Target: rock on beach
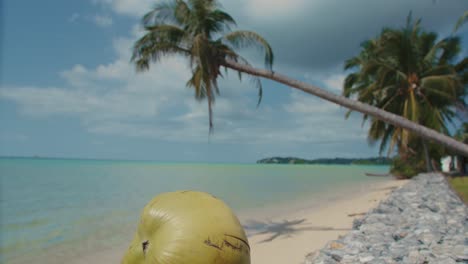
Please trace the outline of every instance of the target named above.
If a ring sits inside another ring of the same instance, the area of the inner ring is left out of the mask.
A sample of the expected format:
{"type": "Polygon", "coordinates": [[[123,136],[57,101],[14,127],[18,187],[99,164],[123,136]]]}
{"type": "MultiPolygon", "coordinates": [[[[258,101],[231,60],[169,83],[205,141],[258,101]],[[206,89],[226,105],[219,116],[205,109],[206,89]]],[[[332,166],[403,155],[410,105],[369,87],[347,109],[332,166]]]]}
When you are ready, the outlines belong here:
{"type": "Polygon", "coordinates": [[[314,254],[310,254],[306,257],[305,264],[366,263],[378,264],[395,263],[407,263],[411,264],[430,263],[442,263],[447,264],[468,263],[468,208],[450,188],[444,177],[437,173],[428,173],[419,175],[402,187],[394,191],[387,199],[383,201],[374,209],[370,211],[361,219],[355,219],[353,226],[353,230],[337,240],[329,242],[323,249],[314,254]]]}

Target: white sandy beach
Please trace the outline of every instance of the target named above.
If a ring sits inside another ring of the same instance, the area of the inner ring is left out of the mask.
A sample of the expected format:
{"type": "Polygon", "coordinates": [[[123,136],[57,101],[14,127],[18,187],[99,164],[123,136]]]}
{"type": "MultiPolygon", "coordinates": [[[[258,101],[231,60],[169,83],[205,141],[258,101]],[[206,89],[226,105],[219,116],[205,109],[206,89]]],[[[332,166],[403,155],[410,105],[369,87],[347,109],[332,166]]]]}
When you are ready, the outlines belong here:
{"type": "Polygon", "coordinates": [[[264,263],[275,264],[296,264],[303,263],[306,255],[324,247],[328,241],[336,239],[341,235],[346,234],[352,227],[353,220],[376,206],[379,202],[387,197],[391,193],[392,189],[399,188],[408,181],[398,181],[396,180],[376,185],[373,189],[353,196],[348,199],[343,199],[332,202],[325,207],[311,210],[304,210],[296,212],[286,217],[272,220],[271,232],[250,236],[249,240],[251,247],[251,259],[253,264],[260,264],[264,263]]]}
{"type": "MultiPolygon", "coordinates": [[[[341,235],[346,234],[352,227],[353,220],[357,217],[362,217],[362,214],[375,207],[379,202],[387,197],[393,189],[398,188],[405,184],[408,181],[399,181],[395,180],[377,184],[371,189],[354,195],[345,199],[341,199],[329,202],[325,207],[302,209],[283,216],[274,218],[258,222],[264,225],[259,232],[250,235],[249,240],[251,248],[251,263],[256,264],[261,264],[265,263],[274,264],[295,264],[303,263],[306,255],[320,249],[325,246],[327,242],[336,239],[341,235]]],[[[127,247],[123,246],[75,260],[74,264],[97,263],[120,263],[120,260],[127,247]]]]}

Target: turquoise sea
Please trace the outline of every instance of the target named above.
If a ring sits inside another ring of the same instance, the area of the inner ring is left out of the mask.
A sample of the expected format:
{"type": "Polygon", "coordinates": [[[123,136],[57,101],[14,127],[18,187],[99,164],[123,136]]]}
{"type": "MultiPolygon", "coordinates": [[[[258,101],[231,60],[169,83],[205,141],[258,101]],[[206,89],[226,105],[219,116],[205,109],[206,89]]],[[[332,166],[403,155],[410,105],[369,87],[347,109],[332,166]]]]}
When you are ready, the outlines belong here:
{"type": "Polygon", "coordinates": [[[293,210],[295,206],[314,206],[339,197],[366,190],[375,183],[390,180],[386,178],[365,176],[364,172],[385,173],[389,170],[387,166],[288,165],[226,164],[188,164],[129,161],[72,160],[66,159],[15,159],[1,158],[0,163],[0,263],[66,263],[70,259],[127,244],[135,231],[141,208],[158,193],[180,190],[196,190],[209,192],[225,201],[243,219],[259,216],[251,213],[261,211],[273,215],[285,210],[293,210]]]}

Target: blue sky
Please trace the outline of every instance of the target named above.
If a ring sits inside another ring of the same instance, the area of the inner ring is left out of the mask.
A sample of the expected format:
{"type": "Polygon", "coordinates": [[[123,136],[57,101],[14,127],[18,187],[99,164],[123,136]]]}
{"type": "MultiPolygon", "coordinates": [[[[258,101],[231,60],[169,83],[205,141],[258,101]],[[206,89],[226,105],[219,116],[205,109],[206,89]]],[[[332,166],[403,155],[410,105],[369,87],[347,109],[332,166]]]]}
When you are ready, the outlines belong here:
{"type": "MultiPolygon", "coordinates": [[[[222,92],[215,105],[215,133],[209,137],[206,103],[193,100],[193,91],[184,86],[190,74],[185,62],[179,58],[168,58],[144,74],[137,74],[129,61],[133,42],[140,36],[139,19],[157,1],[143,0],[46,0],[40,1],[4,0],[2,10],[0,109],[0,155],[132,159],[184,162],[243,162],[250,163],[267,156],[298,156],[306,158],[331,157],[362,157],[379,155],[376,148],[368,146],[366,138],[367,126],[361,127],[361,115],[355,114],[346,121],[344,117],[345,109],[269,81],[264,81],[264,98],[260,107],[256,109],[257,91],[245,80],[240,83],[232,72],[220,84],[222,92]]],[[[223,0],[221,5],[236,18],[240,29],[256,30],[270,42],[276,55],[275,70],[300,80],[312,83],[339,94],[344,74],[342,70],[343,61],[357,53],[361,42],[377,35],[383,26],[402,27],[410,9],[416,17],[422,17],[424,27],[445,36],[449,34],[456,20],[468,7],[467,0],[398,0],[392,1],[370,0],[341,1],[335,0],[245,0],[233,1],[223,0]]],[[[248,50],[243,52],[257,66],[261,66],[260,58],[248,50]]],[[[460,33],[466,39],[466,26],[460,33]]]]}

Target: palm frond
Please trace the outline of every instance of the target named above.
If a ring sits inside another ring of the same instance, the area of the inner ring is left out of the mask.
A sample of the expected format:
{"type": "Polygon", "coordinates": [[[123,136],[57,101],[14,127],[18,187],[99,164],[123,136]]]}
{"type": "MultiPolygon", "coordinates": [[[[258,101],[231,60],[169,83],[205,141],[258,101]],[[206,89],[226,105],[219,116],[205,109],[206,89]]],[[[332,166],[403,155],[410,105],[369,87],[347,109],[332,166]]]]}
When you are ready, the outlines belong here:
{"type": "Polygon", "coordinates": [[[442,41],[446,44],[441,47],[442,51],[440,55],[439,61],[439,65],[441,65],[449,63],[460,53],[461,49],[460,42],[461,42],[459,37],[450,37],[445,39],[442,41]]]}
{"type": "Polygon", "coordinates": [[[148,33],[135,42],[133,49],[133,54],[131,60],[136,62],[137,70],[141,71],[149,69],[149,62],[157,62],[162,57],[168,55],[177,55],[188,56],[190,55],[189,51],[184,46],[185,31],[175,26],[169,25],[158,25],[156,26],[147,27],[148,33]]]}
{"type": "MultiPolygon", "coordinates": [[[[390,140],[392,135],[393,135],[395,129],[393,125],[387,125],[384,133],[382,137],[381,138],[381,142],[379,150],[379,154],[381,154],[383,153],[385,149],[387,149],[390,140]]],[[[391,154],[387,153],[387,157],[388,156],[391,154]]]]}
{"type": "MultiPolygon", "coordinates": [[[[252,75],[249,75],[250,81],[258,91],[257,109],[259,107],[263,98],[263,86],[260,78],[252,75]]],[[[238,54],[234,53],[232,53],[226,57],[233,60],[237,62],[239,61],[246,65],[251,66],[247,59],[246,59],[238,54]]],[[[237,71],[239,80],[242,81],[242,73],[237,71]]]]}
{"type": "Polygon", "coordinates": [[[181,55],[187,57],[191,54],[186,50],[175,45],[171,43],[160,42],[155,44],[151,46],[135,46],[133,54],[131,60],[135,62],[137,71],[144,71],[149,69],[150,62],[158,62],[161,58],[165,56],[176,55],[181,55]]]}
{"type": "Polygon", "coordinates": [[[206,96],[206,88],[203,81],[203,73],[200,67],[196,67],[193,71],[192,73],[192,77],[191,78],[186,84],[187,87],[193,87],[195,91],[195,97],[197,100],[201,100],[205,98],[206,96]]]}
{"type": "Polygon", "coordinates": [[[188,5],[182,0],[173,0],[175,1],[161,3],[157,4],[152,10],[143,16],[142,21],[143,26],[148,26],[164,24],[175,24],[181,26],[187,24],[188,21],[191,15],[191,11],[188,5]]]}
{"type": "Polygon", "coordinates": [[[465,11],[463,15],[459,18],[453,30],[453,34],[454,33],[460,28],[461,28],[462,25],[468,21],[468,11],[465,11]]]}
{"type": "Polygon", "coordinates": [[[439,97],[448,99],[452,99],[453,102],[457,97],[463,94],[462,87],[457,79],[457,75],[450,74],[448,75],[440,75],[430,76],[426,77],[421,80],[421,87],[425,90],[427,95],[430,96],[434,94],[439,97]]]}
{"type": "Polygon", "coordinates": [[[357,84],[359,75],[356,73],[352,73],[347,76],[346,77],[343,84],[343,90],[342,94],[346,97],[350,97],[353,92],[353,87],[357,84]]]}
{"type": "Polygon", "coordinates": [[[348,119],[349,118],[353,111],[352,110],[348,110],[345,114],[345,119],[348,119]]]}
{"type": "Polygon", "coordinates": [[[214,32],[218,32],[224,30],[230,30],[232,25],[233,26],[237,26],[236,22],[229,14],[218,9],[208,14],[206,19],[211,21],[212,27],[209,29],[214,32]]]}
{"type": "Polygon", "coordinates": [[[462,72],[466,70],[468,70],[468,57],[464,57],[466,58],[463,58],[463,60],[455,65],[454,68],[457,72],[462,72]]]}
{"type": "Polygon", "coordinates": [[[427,77],[431,76],[450,75],[455,75],[457,74],[455,68],[452,66],[448,64],[443,64],[445,65],[440,65],[434,66],[424,70],[421,74],[420,72],[421,79],[427,77]]]}
{"type": "Polygon", "coordinates": [[[359,66],[361,63],[361,58],[359,57],[354,57],[345,61],[344,66],[344,70],[347,70],[352,69],[359,66]]]}
{"type": "MultiPolygon", "coordinates": [[[[207,99],[208,103],[210,134],[213,130],[213,113],[212,108],[216,97],[220,92],[218,85],[218,78],[223,77],[220,70],[222,59],[230,59],[248,64],[246,60],[234,51],[234,48],[241,48],[251,46],[261,47],[265,53],[265,63],[270,70],[274,61],[273,52],[267,41],[256,33],[248,31],[239,31],[228,33],[219,39],[214,39],[231,31],[231,27],[236,26],[235,20],[227,13],[221,10],[218,0],[168,0],[168,2],[158,4],[142,18],[142,24],[147,33],[134,44],[132,60],[139,71],[149,69],[151,62],[158,62],[163,56],[174,55],[181,55],[188,58],[192,75],[185,85],[195,90],[195,96],[197,100],[207,99]]],[[[251,81],[258,88],[259,104],[262,98],[262,85],[258,77],[253,77],[251,81]]],[[[242,74],[239,72],[240,80],[242,74]]]]}
{"type": "Polygon", "coordinates": [[[433,65],[441,48],[446,45],[446,41],[441,41],[434,45],[433,44],[433,40],[432,39],[428,40],[432,43],[429,43],[426,41],[421,40],[422,43],[420,44],[422,49],[421,53],[425,55],[423,59],[424,62],[429,66],[433,65]]]}
{"type": "Polygon", "coordinates": [[[261,47],[265,54],[265,66],[271,71],[274,60],[274,55],[271,47],[267,41],[257,33],[249,31],[234,31],[223,36],[220,40],[229,44],[238,49],[240,48],[244,48],[252,46],[261,47]]]}
{"type": "Polygon", "coordinates": [[[401,137],[402,129],[400,128],[396,128],[392,134],[391,134],[389,142],[390,143],[388,147],[388,156],[392,154],[396,146],[398,146],[400,151],[405,151],[403,150],[404,147],[405,146],[401,143],[401,137]],[[403,145],[403,148],[402,148],[399,147],[402,147],[403,145]]]}

